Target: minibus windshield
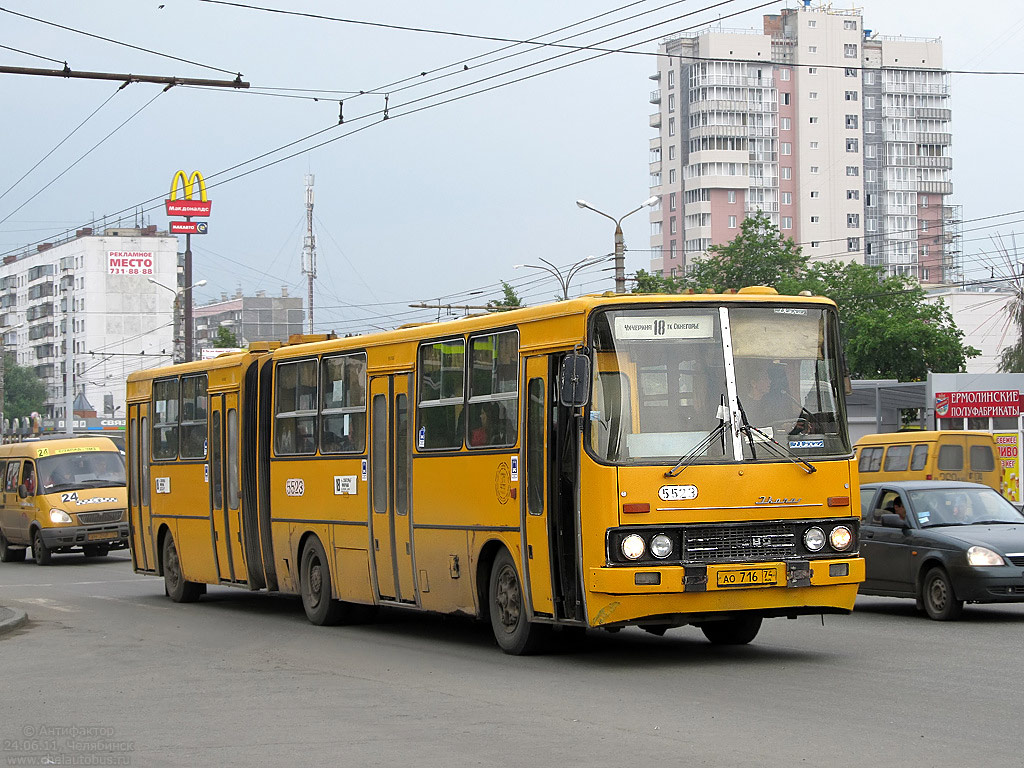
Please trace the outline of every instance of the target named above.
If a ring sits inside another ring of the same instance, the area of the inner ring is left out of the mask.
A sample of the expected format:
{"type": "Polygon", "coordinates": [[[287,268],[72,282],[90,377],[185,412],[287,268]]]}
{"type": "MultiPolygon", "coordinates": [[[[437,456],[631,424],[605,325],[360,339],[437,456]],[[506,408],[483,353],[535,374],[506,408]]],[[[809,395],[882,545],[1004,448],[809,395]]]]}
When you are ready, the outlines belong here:
{"type": "Polygon", "coordinates": [[[75,452],[40,458],[38,464],[41,493],[50,493],[91,488],[124,486],[126,481],[124,464],[119,454],[112,451],[80,450],[75,452]]]}

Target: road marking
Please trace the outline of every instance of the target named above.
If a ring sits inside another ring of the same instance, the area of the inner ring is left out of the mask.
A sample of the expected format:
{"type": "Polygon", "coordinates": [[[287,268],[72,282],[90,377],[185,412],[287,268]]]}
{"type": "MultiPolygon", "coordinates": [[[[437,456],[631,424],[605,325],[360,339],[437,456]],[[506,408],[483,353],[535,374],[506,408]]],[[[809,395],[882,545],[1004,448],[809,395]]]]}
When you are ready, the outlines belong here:
{"type": "Polygon", "coordinates": [[[143,583],[140,579],[130,578],[132,579],[117,579],[97,581],[88,581],[72,582],[60,584],[50,583],[20,584],[6,584],[0,585],[0,589],[7,588],[33,588],[62,586],[60,587],[91,585],[134,582],[143,583]]]}
{"type": "Polygon", "coordinates": [[[71,613],[72,612],[78,612],[80,609],[64,605],[48,598],[20,598],[18,602],[27,603],[59,611],[71,613]]]}
{"type": "Polygon", "coordinates": [[[99,595],[90,595],[91,598],[126,603],[134,607],[140,607],[158,610],[168,610],[170,607],[163,605],[150,605],[119,597],[99,595]]]}

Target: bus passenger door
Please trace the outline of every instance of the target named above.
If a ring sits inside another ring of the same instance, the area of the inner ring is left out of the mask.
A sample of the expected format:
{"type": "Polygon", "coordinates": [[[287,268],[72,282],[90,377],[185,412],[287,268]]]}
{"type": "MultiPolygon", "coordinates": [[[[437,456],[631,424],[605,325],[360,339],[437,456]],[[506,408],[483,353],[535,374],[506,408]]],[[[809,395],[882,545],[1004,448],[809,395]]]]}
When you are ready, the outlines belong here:
{"type": "Polygon", "coordinates": [[[243,552],[243,538],[241,499],[240,414],[238,406],[239,396],[237,392],[231,392],[224,395],[224,440],[223,451],[225,470],[224,485],[226,526],[228,535],[230,560],[233,580],[239,582],[248,582],[248,573],[243,552]]]}
{"type": "Polygon", "coordinates": [[[548,360],[546,356],[529,357],[525,363],[525,393],[523,453],[520,462],[525,472],[524,497],[522,503],[522,527],[525,539],[524,573],[529,585],[531,603],[534,614],[554,616],[552,593],[552,570],[549,541],[547,440],[548,436],[547,401],[549,390],[547,384],[548,360]]]}
{"type": "Polygon", "coordinates": [[[392,410],[393,432],[393,447],[392,451],[393,523],[395,535],[395,566],[398,592],[397,597],[404,602],[415,603],[414,562],[412,554],[412,523],[410,511],[412,467],[412,439],[410,427],[411,412],[410,401],[412,386],[411,373],[392,376],[393,406],[392,410]]]}
{"type": "Polygon", "coordinates": [[[211,395],[210,400],[210,411],[206,469],[210,504],[210,515],[214,546],[214,553],[219,579],[223,581],[233,581],[233,567],[230,540],[230,527],[224,497],[225,476],[224,423],[224,408],[223,395],[211,395]]]}
{"type": "Polygon", "coordinates": [[[370,382],[371,413],[370,436],[370,535],[373,560],[379,598],[387,600],[399,599],[396,569],[396,543],[392,489],[392,456],[391,419],[392,381],[390,376],[373,377],[370,382]]]}
{"type": "Polygon", "coordinates": [[[129,497],[132,543],[131,549],[135,569],[156,573],[157,561],[152,527],[149,458],[150,453],[149,422],[149,402],[130,406],[128,446],[129,497]]]}

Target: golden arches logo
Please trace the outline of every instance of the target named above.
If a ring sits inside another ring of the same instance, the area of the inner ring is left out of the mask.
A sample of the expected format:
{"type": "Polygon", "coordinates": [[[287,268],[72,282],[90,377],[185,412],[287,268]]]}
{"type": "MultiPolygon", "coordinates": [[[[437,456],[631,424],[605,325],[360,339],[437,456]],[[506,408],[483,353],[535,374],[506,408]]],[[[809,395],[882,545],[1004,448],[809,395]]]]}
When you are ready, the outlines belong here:
{"type": "Polygon", "coordinates": [[[205,182],[202,174],[197,170],[193,171],[191,175],[187,175],[184,170],[178,170],[172,178],[169,200],[173,201],[177,199],[176,195],[177,193],[179,178],[181,182],[182,192],[182,199],[187,200],[192,200],[194,187],[198,184],[200,201],[207,201],[207,194],[205,182]]]}

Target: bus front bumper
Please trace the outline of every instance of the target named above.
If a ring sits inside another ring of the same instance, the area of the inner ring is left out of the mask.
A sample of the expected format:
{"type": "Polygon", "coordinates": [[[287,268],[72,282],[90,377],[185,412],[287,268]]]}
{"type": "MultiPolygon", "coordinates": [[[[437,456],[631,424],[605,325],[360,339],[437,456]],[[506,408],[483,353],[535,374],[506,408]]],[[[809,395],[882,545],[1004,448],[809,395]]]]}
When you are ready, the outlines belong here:
{"type": "Polygon", "coordinates": [[[128,523],[126,522],[96,525],[52,527],[40,529],[44,544],[49,550],[56,550],[95,545],[105,546],[109,549],[116,549],[127,548],[129,543],[128,523]]]}

